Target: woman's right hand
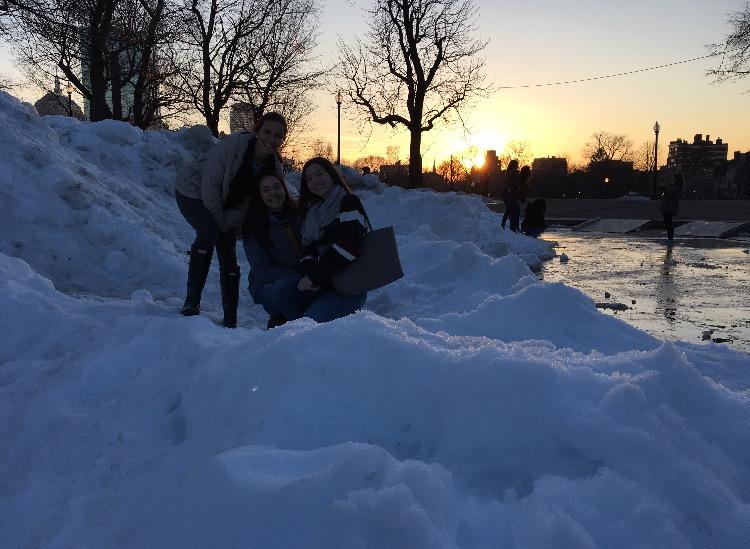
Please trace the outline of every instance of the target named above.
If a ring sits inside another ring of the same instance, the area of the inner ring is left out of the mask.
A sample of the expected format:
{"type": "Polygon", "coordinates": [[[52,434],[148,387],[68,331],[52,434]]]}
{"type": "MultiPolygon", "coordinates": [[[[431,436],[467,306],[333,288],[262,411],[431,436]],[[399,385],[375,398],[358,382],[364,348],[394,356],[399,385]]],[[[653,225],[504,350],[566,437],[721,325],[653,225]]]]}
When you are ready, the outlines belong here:
{"type": "Polygon", "coordinates": [[[298,290],[302,292],[307,291],[315,291],[319,290],[319,287],[314,285],[308,276],[303,276],[298,283],[298,290]]]}

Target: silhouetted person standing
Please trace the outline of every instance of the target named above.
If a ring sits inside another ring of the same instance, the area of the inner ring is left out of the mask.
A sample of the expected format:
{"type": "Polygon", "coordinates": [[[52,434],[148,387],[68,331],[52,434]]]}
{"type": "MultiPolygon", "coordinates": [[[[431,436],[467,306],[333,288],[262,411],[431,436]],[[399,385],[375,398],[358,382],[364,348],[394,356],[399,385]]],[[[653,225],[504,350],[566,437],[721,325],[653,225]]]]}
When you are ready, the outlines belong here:
{"type": "Polygon", "coordinates": [[[679,172],[673,175],[673,180],[670,185],[662,186],[662,194],[660,204],[660,208],[663,214],[663,218],[667,233],[668,243],[673,243],[674,233],[673,217],[678,213],[679,201],[683,188],[683,176],[679,172]]]}
{"type": "Polygon", "coordinates": [[[518,230],[518,220],[520,216],[520,206],[519,197],[520,183],[519,164],[517,160],[513,159],[508,164],[503,182],[502,196],[505,207],[505,211],[501,223],[502,229],[505,229],[506,222],[510,218],[511,222],[510,227],[514,232],[518,230]],[[516,223],[514,228],[514,218],[516,223]]]}

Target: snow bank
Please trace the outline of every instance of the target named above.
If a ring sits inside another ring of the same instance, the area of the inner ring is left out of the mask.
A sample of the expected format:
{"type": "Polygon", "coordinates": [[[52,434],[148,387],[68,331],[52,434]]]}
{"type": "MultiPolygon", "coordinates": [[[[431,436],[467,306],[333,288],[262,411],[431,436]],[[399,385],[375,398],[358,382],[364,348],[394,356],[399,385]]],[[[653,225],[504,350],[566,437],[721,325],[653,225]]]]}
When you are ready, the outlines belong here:
{"type": "Polygon", "coordinates": [[[171,295],[180,288],[184,259],[179,256],[191,232],[174,206],[173,183],[175,167],[195,155],[190,151],[200,139],[192,130],[173,135],[167,132],[143,132],[126,124],[108,121],[91,124],[60,116],[39,118],[33,109],[0,91],[0,149],[4,152],[0,163],[6,183],[0,187],[0,200],[4,205],[4,214],[0,220],[0,248],[26,260],[63,290],[104,295],[116,295],[146,287],[160,297],[171,295]]]}
{"type": "Polygon", "coordinates": [[[749,359],[719,347],[711,347],[712,357],[666,343],[651,351],[632,351],[611,357],[566,350],[545,342],[505,343],[498,340],[426,331],[408,320],[393,321],[365,312],[321,326],[305,320],[268,332],[255,329],[222,330],[206,319],[179,318],[160,304],[111,300],[99,302],[62,295],[21,260],[0,254],[1,331],[12,336],[2,348],[1,405],[4,546],[87,547],[500,547],[744,547],[750,534],[750,440],[749,359]],[[733,389],[700,374],[709,361],[734,361],[733,389]]]}
{"type": "Polygon", "coordinates": [[[337,548],[746,547],[750,527],[750,356],[715,345],[665,344],[615,318],[600,314],[591,300],[573,288],[537,281],[529,267],[553,255],[547,242],[498,231],[498,218],[475,197],[387,188],[349,172],[375,226],[395,225],[406,277],[368,296],[366,311],[321,326],[303,319],[266,332],[264,312],[243,296],[238,330],[220,329],[216,275],[212,273],[200,317],[179,317],[190,231],[174,205],[171,186],[177,169],[212,144],[205,131],[143,132],[120,123],[82,123],[63,117],[39,118],[32,108],[0,92],[0,172],[9,176],[0,190],[0,304],[0,544],[4,547],[96,548],[313,547],[337,548]]]}

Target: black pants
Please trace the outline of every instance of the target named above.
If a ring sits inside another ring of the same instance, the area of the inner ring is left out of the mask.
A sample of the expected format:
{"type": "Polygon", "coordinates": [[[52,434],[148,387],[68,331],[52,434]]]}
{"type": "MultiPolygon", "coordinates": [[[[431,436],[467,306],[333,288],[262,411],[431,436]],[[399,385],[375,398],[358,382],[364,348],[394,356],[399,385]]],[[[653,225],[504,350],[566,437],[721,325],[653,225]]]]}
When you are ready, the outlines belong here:
{"type": "Polygon", "coordinates": [[[668,240],[673,240],[674,235],[673,214],[668,212],[662,211],[663,218],[667,233],[668,240]]]}
{"type": "Polygon", "coordinates": [[[236,246],[238,229],[234,228],[220,233],[215,219],[200,199],[186,197],[177,192],[175,194],[178,207],[182,215],[196,231],[196,237],[193,243],[193,247],[211,253],[215,247],[219,264],[220,270],[226,272],[232,272],[236,269],[237,263],[236,246]]]}
{"type": "Polygon", "coordinates": [[[510,229],[515,232],[518,232],[519,228],[520,214],[520,201],[513,199],[504,199],[505,211],[500,225],[504,228],[507,220],[510,219],[510,229]]]}

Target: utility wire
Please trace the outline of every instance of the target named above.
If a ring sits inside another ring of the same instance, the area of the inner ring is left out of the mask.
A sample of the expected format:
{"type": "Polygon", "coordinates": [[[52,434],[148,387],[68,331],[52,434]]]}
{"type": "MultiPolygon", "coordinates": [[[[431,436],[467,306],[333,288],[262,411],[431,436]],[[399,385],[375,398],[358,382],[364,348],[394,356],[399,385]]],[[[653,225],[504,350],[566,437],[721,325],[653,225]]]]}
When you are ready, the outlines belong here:
{"type": "Polygon", "coordinates": [[[617,73],[580,79],[574,80],[554,82],[509,86],[499,86],[499,89],[514,89],[540,87],[554,86],[578,83],[618,77],[659,69],[673,66],[692,62],[717,56],[723,54],[715,53],[699,57],[674,62],[666,64],[617,73]]]}

